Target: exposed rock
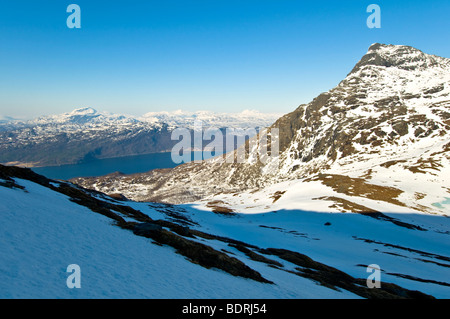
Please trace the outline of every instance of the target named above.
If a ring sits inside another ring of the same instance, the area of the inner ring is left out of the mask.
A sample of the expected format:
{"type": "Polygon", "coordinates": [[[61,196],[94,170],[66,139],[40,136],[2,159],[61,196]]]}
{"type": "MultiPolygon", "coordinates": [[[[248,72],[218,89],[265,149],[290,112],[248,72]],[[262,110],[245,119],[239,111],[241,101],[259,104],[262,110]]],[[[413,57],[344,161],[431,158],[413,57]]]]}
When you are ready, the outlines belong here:
{"type": "Polygon", "coordinates": [[[150,233],[153,232],[161,231],[163,229],[162,226],[161,226],[157,224],[146,222],[148,223],[140,223],[135,225],[133,229],[133,233],[140,236],[144,236],[145,237],[150,236],[150,233]]]}

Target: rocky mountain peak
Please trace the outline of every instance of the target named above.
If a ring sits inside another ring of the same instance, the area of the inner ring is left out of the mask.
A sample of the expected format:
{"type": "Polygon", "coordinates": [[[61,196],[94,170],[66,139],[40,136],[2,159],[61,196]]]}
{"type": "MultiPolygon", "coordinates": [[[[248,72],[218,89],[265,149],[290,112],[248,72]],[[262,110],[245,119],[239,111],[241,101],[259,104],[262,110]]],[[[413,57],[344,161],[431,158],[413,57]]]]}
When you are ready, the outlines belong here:
{"type": "Polygon", "coordinates": [[[426,54],[419,50],[410,46],[400,45],[389,45],[378,43],[374,43],[369,47],[368,51],[356,65],[350,73],[351,74],[363,69],[368,66],[384,67],[389,68],[394,67],[405,70],[414,70],[421,69],[421,70],[438,66],[442,64],[449,66],[449,60],[441,57],[426,54]]]}
{"type": "Polygon", "coordinates": [[[69,115],[75,116],[80,115],[84,116],[87,115],[93,115],[97,114],[97,110],[94,109],[90,107],[83,107],[85,108],[80,108],[76,109],[69,113],[69,115]]]}

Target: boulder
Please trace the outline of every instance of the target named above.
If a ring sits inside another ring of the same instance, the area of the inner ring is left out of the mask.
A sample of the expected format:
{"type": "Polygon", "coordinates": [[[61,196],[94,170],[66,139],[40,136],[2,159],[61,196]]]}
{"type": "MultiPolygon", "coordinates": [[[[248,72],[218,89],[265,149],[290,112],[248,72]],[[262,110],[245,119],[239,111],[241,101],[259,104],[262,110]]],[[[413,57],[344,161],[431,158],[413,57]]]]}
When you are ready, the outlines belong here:
{"type": "Polygon", "coordinates": [[[140,236],[149,237],[150,233],[158,232],[162,230],[163,229],[162,226],[161,226],[157,224],[147,222],[145,223],[140,223],[135,225],[133,229],[133,233],[136,235],[140,236]]]}

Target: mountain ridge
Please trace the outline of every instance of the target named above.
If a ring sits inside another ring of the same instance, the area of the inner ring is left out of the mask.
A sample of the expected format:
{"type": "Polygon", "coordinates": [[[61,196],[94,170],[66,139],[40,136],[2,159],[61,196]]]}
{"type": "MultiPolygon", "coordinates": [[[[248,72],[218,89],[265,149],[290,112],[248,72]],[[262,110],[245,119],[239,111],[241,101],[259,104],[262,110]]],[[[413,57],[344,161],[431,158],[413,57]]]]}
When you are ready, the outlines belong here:
{"type": "Polygon", "coordinates": [[[170,113],[160,113],[151,117],[135,117],[105,112],[99,112],[89,106],[61,114],[40,117],[32,120],[0,123],[0,163],[18,164],[23,163],[35,166],[49,166],[78,163],[96,159],[119,157],[164,152],[170,152],[172,148],[178,141],[172,141],[171,134],[175,128],[185,128],[192,131],[194,121],[199,119],[203,121],[205,128],[210,126],[243,128],[256,126],[265,127],[272,123],[279,115],[254,112],[247,113],[247,117],[242,117],[242,113],[192,113],[186,112],[171,120],[170,113]],[[204,114],[200,118],[195,115],[204,114]]]}
{"type": "MultiPolygon", "coordinates": [[[[81,185],[108,192],[113,190],[136,200],[155,200],[176,203],[219,198],[238,205],[228,194],[259,192],[270,185],[292,181],[304,181],[306,187],[315,180],[326,186],[325,176],[346,176],[347,188],[361,188],[352,192],[330,184],[326,190],[333,189],[328,198],[341,198],[340,202],[325,200],[327,209],[335,209],[345,201],[355,201],[359,205],[380,208],[376,201],[381,201],[395,210],[407,210],[443,214],[447,209],[439,209],[435,204],[443,201],[449,195],[445,177],[449,173],[450,123],[450,59],[429,55],[408,46],[373,44],[349,74],[335,87],[278,119],[268,130],[279,128],[280,157],[264,165],[257,163],[229,164],[218,158],[200,163],[191,163],[182,165],[162,174],[155,172],[117,179],[103,178],[74,180],[81,185]],[[384,187],[379,196],[368,195],[367,189],[376,189],[384,187]],[[367,199],[375,202],[366,203],[367,199]],[[132,183],[137,179],[140,183],[132,183]]],[[[225,156],[237,156],[235,152],[225,156]]],[[[334,178],[335,182],[343,178],[334,178]]]]}

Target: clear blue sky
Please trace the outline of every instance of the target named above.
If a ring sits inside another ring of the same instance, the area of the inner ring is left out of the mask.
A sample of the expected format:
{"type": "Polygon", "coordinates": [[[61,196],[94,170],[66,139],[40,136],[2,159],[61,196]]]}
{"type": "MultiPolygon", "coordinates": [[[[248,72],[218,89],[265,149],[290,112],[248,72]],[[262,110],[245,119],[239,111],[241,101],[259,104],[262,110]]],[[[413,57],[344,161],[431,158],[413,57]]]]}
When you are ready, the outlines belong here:
{"type": "Polygon", "coordinates": [[[107,1],[85,0],[28,0],[0,1],[0,114],[21,118],[28,118],[41,115],[66,112],[79,107],[92,107],[102,111],[138,115],[151,111],[183,109],[238,112],[244,109],[256,109],[266,112],[289,112],[339,83],[374,42],[411,45],[427,53],[450,57],[450,0],[432,1],[401,0],[393,1],[326,1],[206,0],[200,1],[148,0],[107,1]],[[366,8],[371,2],[381,6],[382,29],[368,29],[366,8]],[[67,7],[71,2],[81,6],[81,29],[70,29],[66,27],[67,7]]]}

